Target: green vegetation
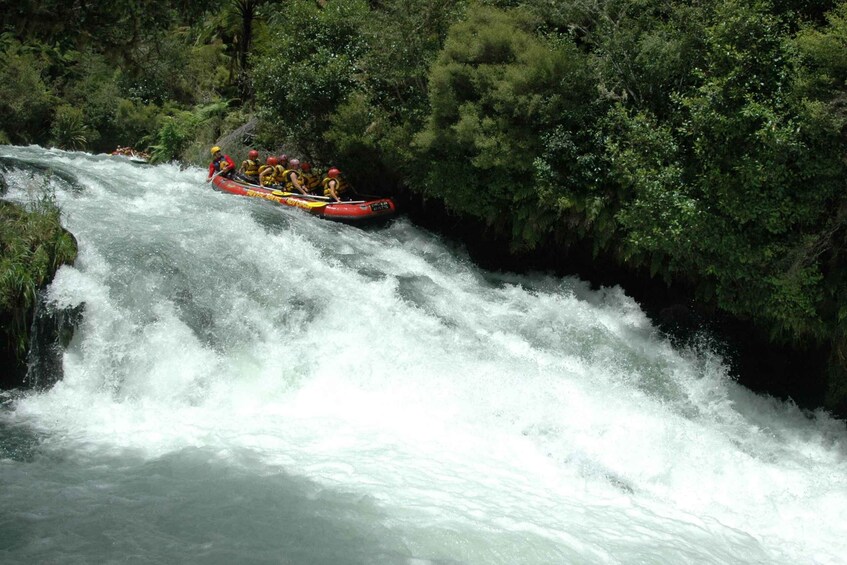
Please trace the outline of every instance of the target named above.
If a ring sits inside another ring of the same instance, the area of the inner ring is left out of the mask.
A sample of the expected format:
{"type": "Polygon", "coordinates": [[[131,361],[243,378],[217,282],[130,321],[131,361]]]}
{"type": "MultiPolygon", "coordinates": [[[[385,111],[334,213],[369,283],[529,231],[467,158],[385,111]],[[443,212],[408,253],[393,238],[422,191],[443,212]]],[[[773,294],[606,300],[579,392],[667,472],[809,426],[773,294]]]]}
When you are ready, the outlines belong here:
{"type": "Polygon", "coordinates": [[[441,199],[454,210],[483,218],[490,224],[510,227],[516,245],[536,245],[576,206],[583,208],[600,190],[585,167],[593,161],[584,151],[598,149],[586,134],[591,123],[599,118],[593,99],[595,89],[585,56],[571,41],[535,35],[534,28],[540,23],[525,11],[517,9],[507,12],[483,6],[470,7],[464,21],[453,26],[431,71],[429,89],[432,110],[424,128],[414,139],[419,158],[433,164],[413,187],[441,199]]]}
{"type": "Polygon", "coordinates": [[[797,348],[825,347],[830,351],[828,407],[847,415],[847,160],[847,1],[771,0],[475,0],[348,0],[232,1],[202,6],[153,0],[143,3],[114,2],[104,7],[53,2],[27,3],[1,17],[0,140],[103,151],[125,144],[153,151],[155,159],[203,163],[210,144],[220,143],[238,160],[249,145],[272,152],[283,148],[322,165],[338,164],[355,184],[393,189],[441,201],[456,215],[476,217],[510,239],[513,249],[550,248],[562,254],[573,244],[664,282],[694,288],[700,303],[754,324],[780,345],[797,348]]]}
{"type": "Polygon", "coordinates": [[[73,237],[61,227],[59,210],[50,195],[46,194],[25,208],[0,200],[0,311],[7,343],[19,360],[24,360],[28,349],[28,332],[31,319],[31,310],[34,306],[38,289],[46,285],[60,266],[74,261],[77,253],[76,243],[73,237]]]}

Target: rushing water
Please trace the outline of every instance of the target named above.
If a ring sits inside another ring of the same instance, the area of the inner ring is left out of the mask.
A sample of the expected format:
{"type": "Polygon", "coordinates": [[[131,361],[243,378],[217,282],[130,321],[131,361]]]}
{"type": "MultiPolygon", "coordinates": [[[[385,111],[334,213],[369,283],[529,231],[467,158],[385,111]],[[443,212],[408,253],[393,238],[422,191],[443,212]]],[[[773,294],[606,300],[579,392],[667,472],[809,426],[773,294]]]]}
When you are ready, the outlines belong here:
{"type": "Polygon", "coordinates": [[[728,378],[723,361],[707,349],[676,350],[658,334],[635,303],[619,288],[593,291],[578,279],[490,274],[478,269],[459,251],[402,219],[368,231],[324,221],[295,210],[212,191],[201,170],[140,166],[114,158],[31,148],[0,147],[11,199],[23,202],[46,186],[53,190],[81,250],[76,266],[61,268],[49,292],[56,308],[85,304],[83,320],[64,356],[64,379],[50,390],[10,398],[0,414],[0,560],[4,563],[263,563],[320,564],[844,563],[847,555],[847,434],[843,424],[823,414],[805,415],[792,404],[753,395],[728,378]]]}

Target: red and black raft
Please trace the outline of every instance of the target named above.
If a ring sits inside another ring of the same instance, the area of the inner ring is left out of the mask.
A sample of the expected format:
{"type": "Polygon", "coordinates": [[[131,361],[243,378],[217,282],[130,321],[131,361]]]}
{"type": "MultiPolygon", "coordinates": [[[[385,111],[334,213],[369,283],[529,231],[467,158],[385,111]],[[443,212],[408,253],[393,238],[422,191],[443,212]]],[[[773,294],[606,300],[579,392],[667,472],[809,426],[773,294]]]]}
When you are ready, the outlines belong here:
{"type": "Polygon", "coordinates": [[[265,199],[283,205],[299,208],[318,216],[331,220],[349,223],[369,223],[376,220],[384,220],[396,215],[396,205],[391,198],[368,198],[364,200],[335,202],[282,191],[267,187],[242,183],[217,175],[212,179],[212,183],[217,189],[238,195],[265,199]]]}

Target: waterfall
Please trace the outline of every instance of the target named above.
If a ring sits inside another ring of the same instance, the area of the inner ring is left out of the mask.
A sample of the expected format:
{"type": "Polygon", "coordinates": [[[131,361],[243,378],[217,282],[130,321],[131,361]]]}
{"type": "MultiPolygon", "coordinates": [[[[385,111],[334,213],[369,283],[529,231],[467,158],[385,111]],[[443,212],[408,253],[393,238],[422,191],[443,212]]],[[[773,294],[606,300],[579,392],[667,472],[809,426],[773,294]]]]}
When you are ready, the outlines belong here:
{"type": "Polygon", "coordinates": [[[843,422],[744,389],[728,377],[726,365],[707,343],[681,350],[667,341],[622,288],[593,289],[578,279],[489,273],[476,267],[463,252],[402,218],[370,230],[340,225],[264,201],[215,192],[204,180],[206,171],[169,165],[144,166],[108,156],[3,146],[0,155],[7,163],[8,199],[25,201],[32,186],[48,184],[55,192],[66,226],[78,238],[80,253],[76,265],[60,269],[44,300],[55,311],[81,311],[74,336],[59,358],[63,375],[53,387],[17,395],[0,412],[0,553],[6,562],[132,560],[165,562],[446,563],[844,563],[847,547],[847,436],[843,422]]]}

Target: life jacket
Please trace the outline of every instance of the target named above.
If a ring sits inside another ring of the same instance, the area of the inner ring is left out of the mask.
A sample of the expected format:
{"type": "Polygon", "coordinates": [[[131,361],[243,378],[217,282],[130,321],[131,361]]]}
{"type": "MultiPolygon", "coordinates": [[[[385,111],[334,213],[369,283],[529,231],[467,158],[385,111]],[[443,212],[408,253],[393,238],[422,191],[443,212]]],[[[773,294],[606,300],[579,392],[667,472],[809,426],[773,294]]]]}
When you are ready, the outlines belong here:
{"type": "Polygon", "coordinates": [[[275,171],[274,176],[276,184],[280,184],[284,183],[285,179],[285,173],[286,169],[285,169],[284,165],[279,164],[275,166],[275,171]]]}
{"type": "Polygon", "coordinates": [[[263,186],[268,186],[276,184],[277,182],[275,175],[271,174],[272,175],[262,176],[262,175],[266,170],[274,167],[266,164],[263,164],[258,167],[260,181],[263,186]]]}
{"type": "Polygon", "coordinates": [[[321,181],[319,180],[317,176],[311,173],[307,173],[303,172],[300,176],[303,184],[304,184],[306,189],[310,192],[314,191],[317,187],[321,185],[321,181]]]}
{"type": "Polygon", "coordinates": [[[228,156],[225,156],[220,159],[213,161],[210,167],[211,170],[226,178],[232,178],[235,172],[235,168],[234,164],[228,156]]]}
{"type": "Polygon", "coordinates": [[[323,195],[327,197],[331,197],[331,192],[329,186],[329,182],[335,179],[336,183],[335,192],[339,197],[347,188],[341,181],[340,177],[330,178],[332,177],[325,177],[322,182],[323,190],[323,195]]]}
{"type": "Polygon", "coordinates": [[[285,190],[292,192],[296,191],[296,188],[291,180],[291,174],[296,173],[302,187],[303,183],[302,172],[298,169],[285,169],[283,173],[283,181],[285,186],[285,190]]]}
{"type": "Polygon", "coordinates": [[[261,168],[258,161],[248,159],[242,162],[242,166],[245,175],[253,177],[258,177],[261,170],[261,168]]]}

